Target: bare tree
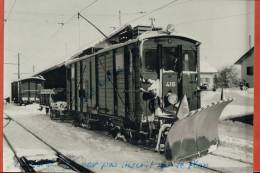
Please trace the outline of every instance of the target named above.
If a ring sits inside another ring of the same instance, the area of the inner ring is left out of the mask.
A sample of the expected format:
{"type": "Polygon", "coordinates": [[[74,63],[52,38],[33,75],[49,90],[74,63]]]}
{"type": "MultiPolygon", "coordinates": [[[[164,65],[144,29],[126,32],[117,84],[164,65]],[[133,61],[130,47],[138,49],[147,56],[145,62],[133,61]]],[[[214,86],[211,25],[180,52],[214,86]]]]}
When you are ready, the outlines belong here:
{"type": "Polygon", "coordinates": [[[232,64],[231,66],[227,66],[221,69],[218,74],[217,82],[217,86],[220,87],[228,88],[238,86],[239,84],[239,80],[238,73],[236,69],[232,64]]]}

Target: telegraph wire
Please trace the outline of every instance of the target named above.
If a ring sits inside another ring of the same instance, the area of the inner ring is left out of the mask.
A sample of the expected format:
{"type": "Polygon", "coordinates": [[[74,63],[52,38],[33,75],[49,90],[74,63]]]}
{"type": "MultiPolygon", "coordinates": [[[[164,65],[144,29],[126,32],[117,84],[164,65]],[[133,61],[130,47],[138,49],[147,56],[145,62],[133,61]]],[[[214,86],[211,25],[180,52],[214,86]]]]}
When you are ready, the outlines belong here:
{"type": "MultiPolygon", "coordinates": [[[[126,24],[128,24],[132,22],[134,22],[138,20],[143,18],[144,17],[149,15],[153,13],[161,10],[168,7],[173,4],[177,2],[178,1],[180,0],[173,0],[169,2],[165,4],[164,4],[161,6],[151,10],[147,12],[143,15],[135,18],[127,22],[126,24]]],[[[185,1],[183,3],[183,1],[175,5],[177,5],[186,3],[193,0],[189,0],[185,1]]]]}
{"type": "MultiPolygon", "coordinates": [[[[73,20],[75,16],[77,16],[78,13],[75,14],[67,20],[64,22],[59,23],[57,24],[61,25],[58,29],[58,30],[54,32],[56,33],[53,33],[49,39],[54,37],[54,35],[56,35],[59,31],[60,29],[64,27],[64,25],[68,23],[72,20],[73,20]]],[[[89,4],[80,10],[81,13],[83,11],[95,4],[98,0],[95,0],[93,1],[89,4]]],[[[35,53],[32,53],[34,54],[31,54],[32,57],[35,53]]],[[[39,54],[39,51],[37,51],[38,54],[39,54]]],[[[35,51],[33,51],[35,52],[37,52],[35,51]]]]}
{"type": "Polygon", "coordinates": [[[214,17],[202,19],[195,20],[183,22],[177,23],[173,25],[191,24],[189,23],[202,22],[209,21],[222,20],[224,19],[236,17],[246,15],[253,14],[251,13],[239,13],[241,14],[237,14],[226,16],[218,17],[214,17]]]}
{"type": "MultiPolygon", "coordinates": [[[[43,12],[27,11],[14,11],[11,13],[16,14],[34,16],[63,16],[70,17],[75,15],[71,13],[61,13],[47,12],[43,12]]],[[[96,16],[96,17],[100,16],[104,17],[107,16],[112,17],[116,17],[119,15],[115,13],[88,13],[88,16],[96,16]]],[[[145,14],[147,12],[145,11],[140,11],[138,12],[124,12],[120,15],[124,16],[137,15],[141,14],[145,14]]],[[[7,13],[10,11],[5,11],[5,13],[7,13]]]]}

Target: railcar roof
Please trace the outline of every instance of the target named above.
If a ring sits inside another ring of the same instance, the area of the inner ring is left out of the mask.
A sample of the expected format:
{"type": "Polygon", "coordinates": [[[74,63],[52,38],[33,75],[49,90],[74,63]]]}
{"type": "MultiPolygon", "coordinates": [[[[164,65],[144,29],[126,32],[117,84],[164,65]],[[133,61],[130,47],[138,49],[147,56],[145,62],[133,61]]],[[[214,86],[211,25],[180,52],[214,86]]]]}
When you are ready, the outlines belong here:
{"type": "Polygon", "coordinates": [[[200,44],[200,42],[193,38],[192,37],[179,34],[176,33],[172,34],[167,33],[162,31],[150,31],[146,32],[137,37],[137,38],[129,40],[123,43],[115,44],[114,44],[96,52],[95,53],[90,55],[86,55],[82,57],[75,59],[70,59],[64,62],[66,66],[79,61],[83,60],[101,53],[103,53],[110,50],[121,47],[125,45],[127,45],[135,42],[140,41],[151,38],[162,37],[176,37],[188,39],[190,41],[195,43],[200,44]]]}

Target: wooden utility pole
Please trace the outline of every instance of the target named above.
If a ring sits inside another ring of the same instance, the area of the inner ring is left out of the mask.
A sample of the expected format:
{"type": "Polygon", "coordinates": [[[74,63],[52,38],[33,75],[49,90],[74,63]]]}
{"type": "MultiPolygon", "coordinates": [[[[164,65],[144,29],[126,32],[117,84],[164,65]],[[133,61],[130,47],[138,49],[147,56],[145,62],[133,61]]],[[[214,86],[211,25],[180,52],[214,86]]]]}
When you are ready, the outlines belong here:
{"type": "Polygon", "coordinates": [[[20,53],[18,53],[18,64],[17,62],[18,68],[18,81],[20,78],[20,53]]]}
{"type": "Polygon", "coordinates": [[[33,73],[35,73],[35,65],[33,65],[33,73]]]}
{"type": "Polygon", "coordinates": [[[154,28],[154,26],[155,18],[149,18],[149,19],[151,22],[151,27],[154,28]]]}
{"type": "Polygon", "coordinates": [[[250,33],[249,35],[249,48],[250,50],[252,46],[251,42],[252,44],[252,38],[250,33]]]}
{"type": "Polygon", "coordinates": [[[122,23],[121,22],[121,10],[119,10],[119,26],[120,28],[122,23]]]}

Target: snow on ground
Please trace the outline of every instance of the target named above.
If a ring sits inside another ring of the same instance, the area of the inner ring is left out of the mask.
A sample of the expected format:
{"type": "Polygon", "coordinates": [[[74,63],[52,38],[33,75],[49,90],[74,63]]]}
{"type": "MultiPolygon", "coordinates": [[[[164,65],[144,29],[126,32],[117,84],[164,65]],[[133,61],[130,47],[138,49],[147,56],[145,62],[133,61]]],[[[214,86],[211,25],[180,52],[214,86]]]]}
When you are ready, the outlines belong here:
{"type": "Polygon", "coordinates": [[[7,145],[5,141],[4,140],[3,146],[4,144],[3,157],[3,170],[7,171],[18,172],[20,171],[19,166],[15,160],[14,155],[10,148],[7,145]]]}
{"type": "MultiPolygon", "coordinates": [[[[57,121],[52,121],[49,117],[45,115],[44,111],[39,111],[37,105],[20,106],[6,105],[5,110],[8,114],[23,124],[60,151],[79,163],[97,172],[161,172],[165,173],[176,172],[209,172],[208,170],[204,170],[188,163],[176,163],[170,166],[163,156],[158,153],[143,149],[139,147],[130,144],[115,140],[97,131],[92,131],[76,127],[71,124],[57,121]]],[[[207,155],[195,160],[199,164],[207,166],[213,166],[229,172],[242,172],[252,172],[252,141],[253,137],[252,132],[252,126],[236,122],[222,121],[219,126],[220,146],[213,154],[218,154],[227,157],[235,158],[235,160],[231,160],[227,158],[207,155]],[[242,159],[243,163],[238,161],[242,159]]],[[[15,144],[17,151],[27,156],[40,158],[41,156],[51,158],[52,154],[49,149],[35,141],[33,141],[16,126],[12,122],[3,130],[15,144]]],[[[8,155],[3,159],[7,164],[12,157],[6,144],[3,151],[8,155]]],[[[218,91],[207,95],[208,100],[214,100],[217,96],[218,91]]],[[[46,167],[39,170],[49,172],[54,170],[46,167]]],[[[14,167],[6,167],[5,171],[13,171],[14,167]]],[[[58,168],[53,169],[58,171],[58,168]]]]}
{"type": "MultiPolygon", "coordinates": [[[[190,172],[191,169],[197,172],[205,172],[205,171],[192,167],[180,167],[178,164],[164,169],[158,168],[161,164],[166,162],[164,156],[158,153],[142,149],[139,147],[135,146],[119,141],[117,141],[98,132],[75,127],[69,123],[62,123],[57,121],[53,121],[41,111],[31,113],[28,111],[36,107],[33,106],[19,107],[8,105],[4,111],[33,131],[45,140],[63,153],[85,166],[91,168],[95,171],[100,172],[116,172],[114,171],[123,172],[144,172],[142,171],[151,172],[172,172],[170,171],[179,172],[190,172]]],[[[19,139],[14,147],[26,156],[30,155],[30,157],[39,153],[34,152],[38,148],[41,155],[46,147],[31,141],[30,140],[29,145],[25,145],[29,137],[24,134],[22,138],[16,135],[15,131],[20,129],[15,126],[10,124],[5,129],[6,134],[14,138],[12,140],[19,139]],[[35,148],[32,152],[31,147],[35,148]],[[24,151],[30,151],[30,149],[32,153],[24,151]]],[[[43,169],[44,172],[47,169],[43,169]]]]}
{"type": "MultiPolygon", "coordinates": [[[[233,102],[226,106],[220,117],[220,120],[225,120],[237,117],[253,114],[254,108],[253,109],[254,103],[254,89],[250,88],[246,91],[242,91],[238,88],[225,88],[223,94],[224,92],[224,98],[233,98],[233,102]]],[[[202,106],[205,106],[213,102],[219,101],[221,96],[221,89],[216,90],[215,92],[211,91],[203,91],[201,92],[201,96],[202,106]]]]}

